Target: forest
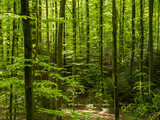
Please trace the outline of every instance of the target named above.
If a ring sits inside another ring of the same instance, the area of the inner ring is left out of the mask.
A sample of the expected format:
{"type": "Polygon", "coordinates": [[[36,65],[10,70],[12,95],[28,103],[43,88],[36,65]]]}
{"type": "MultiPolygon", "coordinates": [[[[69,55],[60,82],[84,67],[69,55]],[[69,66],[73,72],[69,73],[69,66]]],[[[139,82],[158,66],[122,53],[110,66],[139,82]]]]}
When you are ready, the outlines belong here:
{"type": "Polygon", "coordinates": [[[160,29],[160,0],[0,0],[0,91],[0,120],[160,120],[160,29]]]}

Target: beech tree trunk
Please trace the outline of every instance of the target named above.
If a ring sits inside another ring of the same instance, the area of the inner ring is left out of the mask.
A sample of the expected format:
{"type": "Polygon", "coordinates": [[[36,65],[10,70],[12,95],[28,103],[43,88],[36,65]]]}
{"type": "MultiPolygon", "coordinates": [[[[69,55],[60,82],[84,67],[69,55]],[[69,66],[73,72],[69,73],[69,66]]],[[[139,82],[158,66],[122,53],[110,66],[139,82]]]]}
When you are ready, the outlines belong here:
{"type": "MultiPolygon", "coordinates": [[[[72,7],[73,5],[72,10],[73,25],[73,62],[72,69],[72,73],[74,80],[76,80],[76,76],[75,78],[76,72],[76,64],[75,66],[76,60],[76,24],[77,26],[76,21],[76,0],[72,0],[72,7]]],[[[73,94],[73,110],[75,110],[75,89],[74,87],[73,94]]]]}
{"type": "Polygon", "coordinates": [[[153,22],[152,24],[153,20],[153,4],[154,0],[149,0],[149,96],[151,93],[151,82],[153,82],[153,22]]]}
{"type": "MultiPolygon", "coordinates": [[[[62,45],[63,32],[64,28],[63,30],[64,25],[63,23],[59,23],[59,27],[58,31],[59,30],[58,34],[58,38],[57,51],[57,56],[58,54],[57,59],[57,66],[58,68],[62,68],[62,48],[63,50],[62,45]]],[[[63,18],[64,20],[65,14],[65,8],[66,0],[61,0],[60,5],[60,18],[63,18]]],[[[59,98],[56,102],[56,109],[60,111],[61,111],[62,99],[63,98],[59,98]]],[[[57,79],[57,85],[58,89],[62,90],[61,89],[61,80],[59,79],[57,79]]],[[[56,119],[57,120],[62,120],[62,117],[61,116],[57,116],[56,119]]],[[[59,70],[56,72],[60,75],[62,75],[62,74],[61,70],[59,70]]]]}
{"type": "Polygon", "coordinates": [[[141,5],[140,10],[140,19],[141,17],[140,24],[140,38],[141,36],[140,41],[141,39],[140,48],[141,51],[140,56],[140,94],[142,94],[142,91],[141,84],[143,81],[143,48],[144,44],[143,46],[144,38],[144,33],[143,20],[143,9],[144,11],[143,4],[143,0],[140,1],[140,7],[141,5]]]}
{"type": "Polygon", "coordinates": [[[89,64],[90,58],[90,42],[89,44],[90,40],[89,42],[90,36],[89,38],[90,32],[89,19],[89,0],[86,0],[86,5],[87,19],[87,64],[89,64]]]}
{"type": "Polygon", "coordinates": [[[104,85],[103,81],[104,83],[103,78],[103,0],[100,0],[100,63],[101,77],[101,82],[102,94],[104,94],[104,85]]]}
{"type": "MultiPolygon", "coordinates": [[[[131,71],[130,69],[131,75],[132,77],[133,68],[134,62],[135,48],[135,14],[136,16],[135,11],[136,13],[135,8],[135,0],[132,0],[132,47],[131,60],[131,69],[130,67],[131,71]]],[[[131,82],[130,82],[133,87],[133,81],[131,78],[131,82]]]]}
{"type": "MultiPolygon", "coordinates": [[[[24,41],[24,49],[25,65],[24,71],[25,77],[25,92],[26,108],[26,120],[34,120],[34,110],[33,93],[33,83],[32,66],[32,61],[31,63],[32,57],[32,47],[31,30],[30,19],[28,18],[26,19],[22,19],[23,25],[24,41]]],[[[29,17],[30,16],[29,11],[29,0],[21,0],[21,14],[27,17],[29,17]]]]}
{"type": "Polygon", "coordinates": [[[118,88],[117,73],[117,15],[116,4],[115,0],[112,0],[112,20],[113,36],[113,74],[114,90],[114,106],[115,116],[115,120],[119,120],[119,113],[118,98],[118,88]]]}

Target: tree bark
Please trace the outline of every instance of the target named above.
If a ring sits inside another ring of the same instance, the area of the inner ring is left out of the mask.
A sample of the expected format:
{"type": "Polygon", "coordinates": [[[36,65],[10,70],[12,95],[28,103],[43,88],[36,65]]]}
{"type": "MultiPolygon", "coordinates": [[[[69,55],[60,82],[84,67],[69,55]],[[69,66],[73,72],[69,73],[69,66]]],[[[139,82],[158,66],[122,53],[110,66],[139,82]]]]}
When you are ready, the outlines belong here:
{"type": "MultiPolygon", "coordinates": [[[[58,23],[56,21],[55,28],[55,51],[54,55],[55,53],[54,62],[57,63],[57,59],[56,61],[57,55],[57,42],[58,28],[58,23]]],[[[57,0],[55,0],[55,18],[59,17],[58,16],[57,5],[57,0]]]]}
{"type": "Polygon", "coordinates": [[[89,64],[90,58],[90,42],[89,39],[90,41],[90,37],[89,34],[90,36],[90,31],[89,18],[89,0],[86,0],[86,5],[87,19],[87,64],[89,64]]]}
{"type": "Polygon", "coordinates": [[[153,82],[153,22],[152,24],[153,20],[153,4],[154,0],[149,0],[149,96],[151,93],[151,82],[153,82]]]}
{"type": "Polygon", "coordinates": [[[25,65],[25,69],[24,67],[25,74],[24,72],[25,76],[25,91],[26,107],[26,120],[34,120],[34,110],[33,93],[33,81],[32,68],[32,64],[31,59],[32,61],[32,46],[31,31],[30,18],[28,18],[30,16],[29,11],[29,0],[21,0],[21,14],[25,16],[26,18],[27,16],[27,19],[22,18],[23,25],[24,41],[24,49],[25,65]]]}
{"type": "MultiPolygon", "coordinates": [[[[134,55],[135,55],[135,15],[137,14],[135,13],[136,11],[135,11],[135,0],[132,0],[132,53],[131,53],[131,68],[130,69],[131,76],[132,76],[133,73],[134,55]]],[[[131,85],[133,85],[133,80],[131,79],[131,85]]],[[[132,78],[132,77],[131,77],[132,78]]]]}
{"type": "Polygon", "coordinates": [[[119,114],[118,99],[118,88],[117,73],[117,15],[116,4],[115,0],[112,0],[112,20],[113,36],[113,74],[114,90],[114,106],[115,116],[115,120],[119,120],[119,114]]]}
{"type": "MultiPolygon", "coordinates": [[[[62,45],[63,31],[64,24],[61,22],[59,24],[58,40],[57,49],[57,56],[58,54],[57,59],[57,66],[58,68],[62,68],[62,45]]],[[[65,8],[66,0],[61,0],[60,5],[60,18],[63,18],[64,20],[65,14],[65,8]]],[[[62,102],[62,98],[59,98],[56,102],[56,109],[60,111],[61,109],[62,102]]],[[[59,79],[57,79],[57,85],[58,89],[62,90],[61,89],[61,80],[59,79]]],[[[62,120],[62,117],[61,116],[57,116],[56,119],[57,120],[62,120]]],[[[60,75],[62,75],[62,74],[61,70],[59,70],[56,72],[60,75]]]]}
{"type": "MultiPolygon", "coordinates": [[[[75,66],[76,60],[76,34],[77,36],[76,31],[76,25],[77,27],[76,20],[76,0],[72,0],[72,11],[73,25],[73,60],[72,65],[73,63],[72,70],[72,75],[74,79],[75,82],[76,78],[75,76],[76,74],[76,64],[75,66]]],[[[73,110],[75,110],[75,89],[74,87],[73,94],[73,110]]]]}
{"type": "MultiPolygon", "coordinates": [[[[123,0],[123,4],[122,13],[121,12],[121,7],[120,10],[120,19],[121,19],[120,22],[120,36],[119,39],[120,37],[119,42],[119,55],[120,63],[123,59],[124,55],[124,24],[125,16],[124,18],[125,10],[125,0],[123,0]],[[122,14],[122,15],[121,16],[121,14],[122,14]],[[122,17],[123,18],[121,18],[121,17],[122,17]]],[[[121,6],[121,0],[120,2],[120,8],[121,6]]]]}
{"type": "Polygon", "coordinates": [[[159,23],[160,17],[160,0],[158,0],[158,30],[157,35],[158,33],[157,42],[157,55],[158,57],[158,53],[159,49],[158,50],[159,46],[159,31],[160,21],[159,23]]]}
{"type": "Polygon", "coordinates": [[[103,81],[104,83],[103,78],[103,0],[100,0],[100,63],[101,77],[101,82],[102,94],[104,94],[104,85],[103,81]]]}
{"type": "Polygon", "coordinates": [[[141,5],[140,10],[140,19],[141,17],[140,22],[140,41],[141,39],[140,48],[141,51],[140,56],[140,94],[142,94],[142,89],[141,84],[143,81],[143,49],[144,43],[143,45],[144,41],[144,33],[143,20],[143,9],[144,11],[143,4],[143,0],[140,1],[140,7],[141,5]]]}

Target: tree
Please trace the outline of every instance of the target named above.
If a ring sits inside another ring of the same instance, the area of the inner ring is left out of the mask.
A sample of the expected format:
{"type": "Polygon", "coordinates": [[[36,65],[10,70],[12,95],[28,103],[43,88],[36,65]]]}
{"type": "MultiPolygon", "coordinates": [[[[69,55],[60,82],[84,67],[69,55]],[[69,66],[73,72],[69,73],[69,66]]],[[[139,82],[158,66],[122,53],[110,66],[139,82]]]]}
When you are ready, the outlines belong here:
{"type": "Polygon", "coordinates": [[[122,14],[121,11],[121,4],[122,4],[120,0],[120,31],[119,44],[119,53],[120,59],[119,57],[120,61],[123,60],[124,54],[124,28],[125,14],[125,2],[127,1],[123,0],[122,14]]]}
{"type": "Polygon", "coordinates": [[[131,74],[132,76],[133,68],[134,57],[135,51],[135,0],[133,0],[132,3],[132,48],[131,61],[131,74]]]}
{"type": "MultiPolygon", "coordinates": [[[[76,64],[75,66],[76,60],[76,24],[77,26],[76,21],[76,0],[72,0],[72,5],[73,3],[72,7],[73,5],[72,9],[72,12],[73,16],[72,14],[73,22],[73,61],[72,65],[73,63],[72,70],[73,79],[75,82],[76,78],[76,75],[75,77],[76,73],[76,64]]],[[[75,89],[74,87],[73,96],[73,110],[75,110],[75,89]]]]}
{"type": "Polygon", "coordinates": [[[33,94],[33,84],[32,67],[32,47],[31,30],[30,20],[29,15],[30,17],[29,8],[29,0],[21,0],[21,14],[24,15],[25,18],[22,19],[23,25],[24,41],[24,51],[25,65],[24,72],[25,70],[24,74],[25,78],[25,91],[26,107],[26,120],[34,120],[34,111],[33,94]]]}
{"type": "Polygon", "coordinates": [[[153,4],[154,0],[149,0],[149,96],[151,93],[151,82],[153,82],[153,22],[152,24],[153,20],[153,4]]]}
{"type": "Polygon", "coordinates": [[[89,0],[86,0],[86,6],[87,20],[87,38],[86,36],[87,40],[87,64],[89,64],[90,58],[90,42],[89,41],[90,37],[89,36],[90,32],[89,19],[89,0]]]}
{"type": "Polygon", "coordinates": [[[114,89],[114,106],[115,116],[115,120],[119,120],[119,114],[118,99],[118,88],[117,73],[117,17],[116,4],[115,0],[112,0],[112,20],[113,36],[113,69],[112,67],[113,71],[113,75],[114,89]]]}
{"type": "MultiPolygon", "coordinates": [[[[47,34],[47,49],[48,61],[48,65],[50,62],[50,47],[49,34],[49,24],[47,20],[48,20],[48,0],[46,0],[46,18],[47,24],[46,22],[47,34]]],[[[50,76],[49,75],[50,71],[49,70],[48,76],[48,80],[50,80],[50,76]]]]}
{"type": "MultiPolygon", "coordinates": [[[[56,56],[57,58],[57,42],[58,28],[58,23],[56,21],[55,26],[55,36],[54,34],[55,38],[55,53],[53,54],[55,54],[54,58],[54,62],[57,63],[56,56]]],[[[57,0],[55,0],[55,18],[59,17],[58,16],[57,5],[57,0]]]]}
{"type": "Polygon", "coordinates": [[[159,44],[159,31],[160,21],[159,23],[160,17],[160,0],[158,0],[158,31],[157,35],[158,33],[157,42],[157,54],[158,56],[158,52],[159,48],[158,50],[159,44]]]}
{"type": "MultiPolygon", "coordinates": [[[[15,43],[16,35],[15,29],[16,31],[16,26],[15,19],[13,19],[13,32],[12,45],[11,58],[11,65],[15,64],[14,63],[15,47],[15,43]]],[[[12,88],[13,90],[13,84],[11,84],[10,87],[10,120],[12,120],[12,109],[13,95],[12,88]]],[[[16,14],[16,3],[14,0],[13,5],[14,9],[13,13],[16,14]]],[[[11,76],[14,77],[14,73],[12,70],[11,76]]]]}
{"type": "MultiPolygon", "coordinates": [[[[59,30],[58,34],[58,38],[57,51],[58,56],[57,57],[57,66],[58,68],[62,68],[62,44],[63,32],[64,28],[63,30],[64,25],[61,21],[59,24],[59,29],[57,30],[59,30]]],[[[65,15],[65,8],[66,0],[61,0],[60,5],[60,18],[64,19],[65,15]]],[[[56,108],[57,110],[61,110],[62,99],[61,101],[61,99],[63,98],[60,98],[56,101],[57,105],[56,103],[56,108]]],[[[62,90],[61,89],[61,81],[59,78],[57,81],[57,85],[58,89],[62,90]]],[[[63,118],[61,116],[56,116],[58,117],[55,119],[60,120],[63,118]]],[[[62,74],[61,70],[59,70],[56,72],[60,75],[62,75],[62,74]]]]}
{"type": "Polygon", "coordinates": [[[104,94],[104,86],[102,85],[104,85],[103,81],[104,83],[103,78],[103,0],[100,0],[100,64],[101,74],[101,78],[102,82],[101,80],[102,86],[101,85],[102,89],[102,94],[104,94]]]}
{"type": "Polygon", "coordinates": [[[141,86],[141,82],[143,82],[143,48],[144,44],[143,46],[144,40],[144,34],[143,21],[143,8],[144,10],[143,5],[143,0],[141,0],[140,3],[140,19],[141,17],[140,22],[140,41],[141,39],[140,48],[140,52],[141,50],[140,55],[140,95],[142,93],[141,86]]]}

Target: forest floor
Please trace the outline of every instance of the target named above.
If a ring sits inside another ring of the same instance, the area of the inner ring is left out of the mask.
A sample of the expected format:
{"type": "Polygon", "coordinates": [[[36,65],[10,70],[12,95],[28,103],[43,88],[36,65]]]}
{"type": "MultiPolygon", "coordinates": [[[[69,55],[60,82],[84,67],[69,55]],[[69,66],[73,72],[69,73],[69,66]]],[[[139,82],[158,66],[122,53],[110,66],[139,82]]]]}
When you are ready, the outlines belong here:
{"type": "MultiPolygon", "coordinates": [[[[115,117],[113,109],[113,107],[108,108],[106,107],[101,107],[103,106],[101,102],[99,102],[95,99],[91,99],[90,101],[88,94],[85,94],[81,95],[76,99],[77,103],[75,108],[75,112],[83,113],[81,115],[82,117],[88,114],[89,115],[91,115],[90,119],[84,119],[87,120],[115,120],[115,118],[113,117],[115,117]],[[97,119],[100,118],[102,119],[97,119]],[[91,107],[88,107],[89,106],[91,107]]],[[[120,120],[127,120],[121,112],[120,113],[120,120]]],[[[72,110],[72,107],[65,107],[62,109],[67,109],[72,110]]],[[[69,119],[65,118],[67,119],[63,119],[66,120],[71,120],[69,119]]]]}
{"type": "MultiPolygon", "coordinates": [[[[84,113],[92,115],[93,116],[89,117],[91,118],[86,120],[116,120],[114,118],[115,116],[113,112],[108,112],[104,110],[96,109],[86,109],[84,105],[82,109],[82,107],[76,107],[75,112],[79,112],[84,114],[85,115],[84,113]],[[97,119],[100,118],[102,119],[97,119]]],[[[120,113],[120,120],[127,120],[124,116],[124,115],[120,113]]],[[[70,120],[66,118],[66,119],[63,120],[70,120]]],[[[84,116],[82,115],[81,115],[82,117],[84,116]]],[[[68,107],[67,109],[69,109],[68,107]]]]}

